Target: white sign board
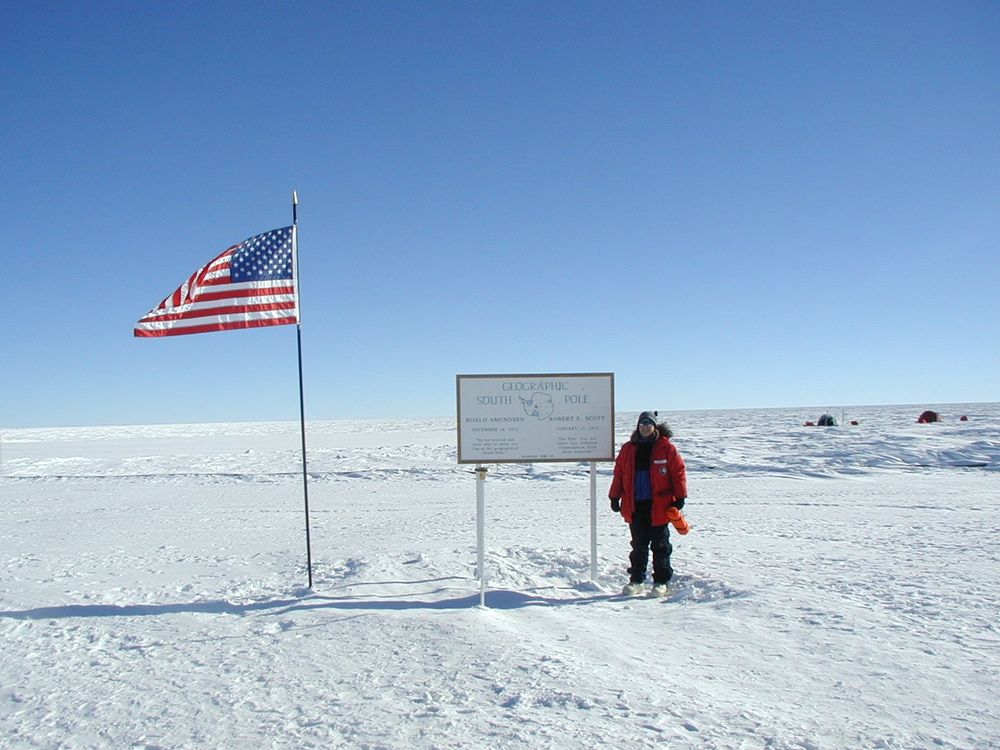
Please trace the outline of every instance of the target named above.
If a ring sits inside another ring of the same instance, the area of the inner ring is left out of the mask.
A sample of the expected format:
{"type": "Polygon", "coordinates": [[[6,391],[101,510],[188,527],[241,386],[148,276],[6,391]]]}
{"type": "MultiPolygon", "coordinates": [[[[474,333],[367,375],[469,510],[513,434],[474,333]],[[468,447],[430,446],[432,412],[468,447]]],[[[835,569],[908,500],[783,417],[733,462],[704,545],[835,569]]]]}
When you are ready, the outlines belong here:
{"type": "Polygon", "coordinates": [[[614,373],[591,374],[457,375],[458,463],[511,463],[614,461],[614,373]]]}

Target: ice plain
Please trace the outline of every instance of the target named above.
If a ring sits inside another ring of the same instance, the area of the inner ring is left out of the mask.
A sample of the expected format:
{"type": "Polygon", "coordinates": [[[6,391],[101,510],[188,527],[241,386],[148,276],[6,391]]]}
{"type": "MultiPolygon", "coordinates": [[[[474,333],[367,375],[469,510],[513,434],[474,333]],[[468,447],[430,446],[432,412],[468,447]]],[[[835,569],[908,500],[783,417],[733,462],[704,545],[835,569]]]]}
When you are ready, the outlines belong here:
{"type": "MultiPolygon", "coordinates": [[[[1000,404],[837,407],[838,428],[803,427],[825,409],[677,412],[666,415],[689,469],[691,534],[673,537],[676,576],[664,601],[619,597],[628,548],[628,528],[606,507],[611,465],[599,465],[598,577],[590,580],[589,467],[581,464],[491,465],[486,485],[487,607],[480,607],[476,565],[475,479],[468,466],[455,463],[455,419],[310,422],[307,430],[314,586],[307,588],[298,422],[3,429],[0,493],[0,743],[4,748],[428,748],[645,747],[738,748],[1000,748],[1000,404]],[[917,425],[916,416],[927,407],[943,412],[943,423],[917,425]]],[[[617,419],[617,441],[628,439],[636,414],[622,412],[617,419]]]]}

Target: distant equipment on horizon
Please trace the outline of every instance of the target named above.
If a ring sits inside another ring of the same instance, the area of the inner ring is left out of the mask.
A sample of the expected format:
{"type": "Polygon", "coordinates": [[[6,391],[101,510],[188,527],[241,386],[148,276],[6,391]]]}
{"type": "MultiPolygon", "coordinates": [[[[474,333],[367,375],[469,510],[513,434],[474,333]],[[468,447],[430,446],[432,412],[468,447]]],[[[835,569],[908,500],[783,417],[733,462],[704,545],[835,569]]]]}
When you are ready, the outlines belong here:
{"type": "Polygon", "coordinates": [[[803,426],[837,426],[838,424],[836,418],[830,414],[824,412],[816,422],[810,421],[806,421],[803,426]]]}
{"type": "MultiPolygon", "coordinates": [[[[807,427],[820,426],[838,426],[838,422],[834,416],[828,413],[824,413],[815,421],[806,421],[802,424],[807,427]]],[[[916,420],[918,424],[924,424],[944,421],[943,415],[938,412],[931,410],[924,410],[916,420]]],[[[841,423],[857,426],[861,423],[856,419],[852,419],[848,421],[842,412],[841,423]]],[[[968,415],[962,415],[958,419],[963,422],[969,421],[968,415]]]]}

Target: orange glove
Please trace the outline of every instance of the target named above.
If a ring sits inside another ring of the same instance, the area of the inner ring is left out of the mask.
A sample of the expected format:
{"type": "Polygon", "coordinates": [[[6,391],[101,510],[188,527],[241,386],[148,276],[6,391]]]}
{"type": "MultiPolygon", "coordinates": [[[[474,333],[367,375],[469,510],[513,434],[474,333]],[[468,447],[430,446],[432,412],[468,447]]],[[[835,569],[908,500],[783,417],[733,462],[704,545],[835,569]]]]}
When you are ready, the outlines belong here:
{"type": "Polygon", "coordinates": [[[667,516],[668,520],[674,527],[677,532],[682,535],[686,535],[690,530],[690,526],[683,514],[680,510],[674,507],[667,508],[667,516]]]}

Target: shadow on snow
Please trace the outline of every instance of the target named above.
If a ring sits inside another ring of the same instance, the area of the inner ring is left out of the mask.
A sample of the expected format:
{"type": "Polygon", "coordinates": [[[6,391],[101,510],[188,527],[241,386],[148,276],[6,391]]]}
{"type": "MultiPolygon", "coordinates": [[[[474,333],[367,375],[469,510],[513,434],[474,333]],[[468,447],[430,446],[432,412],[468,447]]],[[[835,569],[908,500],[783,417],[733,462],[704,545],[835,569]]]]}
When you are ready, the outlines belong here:
{"type": "MultiPolygon", "coordinates": [[[[480,603],[479,591],[458,596],[426,599],[417,598],[366,596],[330,596],[312,593],[299,598],[237,603],[221,600],[156,604],[117,605],[111,604],[64,605],[20,610],[0,611],[0,618],[23,620],[108,617],[142,617],[178,614],[218,614],[244,616],[257,612],[272,615],[282,615],[297,611],[328,610],[362,611],[455,610],[477,608],[480,603]]],[[[532,607],[577,606],[622,599],[618,594],[590,593],[582,596],[554,597],[504,589],[486,590],[485,601],[488,608],[500,610],[510,610],[532,607]]],[[[443,588],[423,593],[422,596],[436,596],[449,591],[443,588]]]]}
{"type": "MultiPolygon", "coordinates": [[[[455,575],[421,580],[399,581],[359,581],[325,589],[328,593],[318,593],[307,588],[296,589],[291,596],[243,603],[221,600],[129,605],[107,604],[74,604],[19,610],[0,611],[0,618],[27,620],[101,617],[139,617],[178,614],[197,614],[245,616],[255,613],[271,616],[315,610],[347,611],[356,613],[392,611],[440,611],[479,608],[480,594],[476,581],[455,575]],[[395,592],[379,594],[377,590],[361,594],[356,589],[385,586],[422,587],[412,594],[395,592]],[[457,590],[455,585],[442,584],[461,581],[471,585],[457,590]],[[440,584],[434,588],[427,589],[426,584],[440,584]]],[[[608,593],[594,583],[577,585],[547,586],[522,591],[500,588],[485,590],[485,607],[496,610],[514,610],[532,607],[555,607],[580,606],[611,602],[634,602],[637,598],[624,596],[616,592],[608,593]]],[[[725,582],[691,576],[679,576],[668,595],[659,602],[681,604],[719,604],[748,597],[751,592],[734,588],[725,582]]]]}

